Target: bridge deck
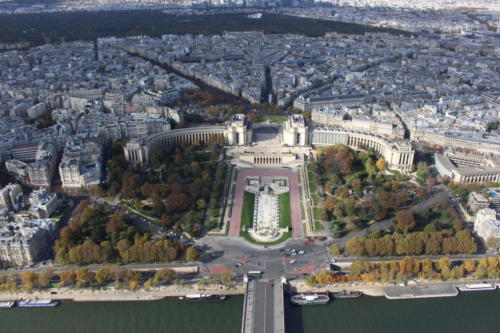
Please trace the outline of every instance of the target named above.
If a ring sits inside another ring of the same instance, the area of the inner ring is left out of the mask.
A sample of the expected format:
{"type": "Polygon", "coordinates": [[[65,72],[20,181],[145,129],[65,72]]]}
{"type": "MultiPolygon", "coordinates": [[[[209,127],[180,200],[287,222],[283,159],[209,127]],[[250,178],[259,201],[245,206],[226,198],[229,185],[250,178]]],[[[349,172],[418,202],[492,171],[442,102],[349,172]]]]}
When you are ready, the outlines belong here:
{"type": "Polygon", "coordinates": [[[254,280],[248,283],[243,318],[242,333],[284,333],[284,320],[283,285],[279,280],[273,281],[258,281],[254,280]]]}

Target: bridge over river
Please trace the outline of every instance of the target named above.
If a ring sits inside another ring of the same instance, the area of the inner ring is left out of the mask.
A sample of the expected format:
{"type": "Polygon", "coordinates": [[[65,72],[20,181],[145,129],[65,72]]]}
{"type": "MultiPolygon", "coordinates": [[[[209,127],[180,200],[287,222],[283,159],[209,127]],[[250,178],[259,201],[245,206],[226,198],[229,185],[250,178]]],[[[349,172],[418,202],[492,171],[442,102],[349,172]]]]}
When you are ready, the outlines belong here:
{"type": "Polygon", "coordinates": [[[252,280],[247,283],[244,304],[244,308],[241,333],[285,333],[284,307],[284,290],[282,280],[252,280]]]}

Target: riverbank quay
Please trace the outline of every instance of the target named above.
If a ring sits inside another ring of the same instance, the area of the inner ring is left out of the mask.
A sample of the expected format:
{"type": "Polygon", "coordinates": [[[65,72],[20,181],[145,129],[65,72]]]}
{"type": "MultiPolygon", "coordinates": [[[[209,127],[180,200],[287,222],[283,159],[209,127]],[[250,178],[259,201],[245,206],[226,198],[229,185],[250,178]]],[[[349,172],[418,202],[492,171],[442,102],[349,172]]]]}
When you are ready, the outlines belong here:
{"type": "Polygon", "coordinates": [[[310,287],[302,280],[289,281],[289,290],[293,293],[308,293],[327,292],[332,293],[344,291],[360,292],[367,296],[380,297],[384,297],[390,300],[403,299],[433,298],[450,297],[454,297],[460,294],[457,288],[462,287],[466,284],[488,282],[496,285],[496,280],[463,279],[454,281],[440,281],[442,282],[428,280],[415,282],[413,280],[411,285],[403,286],[390,286],[386,283],[342,284],[335,284],[310,287]]]}
{"type": "Polygon", "coordinates": [[[459,291],[455,286],[449,285],[424,285],[422,286],[400,286],[388,287],[384,288],[384,295],[387,299],[391,300],[406,299],[411,299],[445,297],[455,297],[459,295],[459,291]]]}
{"type": "Polygon", "coordinates": [[[236,283],[230,287],[219,285],[197,286],[199,285],[177,286],[166,286],[151,288],[148,290],[141,289],[135,290],[116,290],[112,287],[100,289],[85,289],[63,288],[52,288],[41,291],[22,292],[8,293],[0,294],[0,301],[13,301],[21,299],[40,299],[83,302],[94,302],[125,301],[153,301],[171,297],[178,297],[193,293],[225,295],[227,296],[234,295],[243,295],[245,292],[245,283],[236,283]]]}

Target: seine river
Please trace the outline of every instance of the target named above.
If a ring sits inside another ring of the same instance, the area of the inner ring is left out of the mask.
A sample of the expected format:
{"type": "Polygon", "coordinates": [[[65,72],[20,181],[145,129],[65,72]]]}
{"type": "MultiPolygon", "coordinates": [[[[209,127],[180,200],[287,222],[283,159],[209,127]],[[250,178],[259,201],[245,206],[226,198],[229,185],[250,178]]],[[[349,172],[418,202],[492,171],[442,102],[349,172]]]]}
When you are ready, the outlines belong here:
{"type": "MultiPolygon", "coordinates": [[[[345,332],[349,333],[364,332],[376,333],[445,332],[474,332],[479,333],[500,332],[500,291],[491,292],[471,293],[452,298],[391,301],[381,297],[369,297],[365,296],[355,299],[341,299],[324,306],[296,307],[287,306],[286,328],[287,333],[303,332],[345,332]]],[[[174,299],[151,302],[121,302],[65,303],[56,308],[26,309],[17,308],[0,310],[0,332],[37,332],[103,333],[124,332],[205,332],[212,333],[240,332],[243,296],[233,296],[223,302],[207,302],[189,303],[174,299]]]]}

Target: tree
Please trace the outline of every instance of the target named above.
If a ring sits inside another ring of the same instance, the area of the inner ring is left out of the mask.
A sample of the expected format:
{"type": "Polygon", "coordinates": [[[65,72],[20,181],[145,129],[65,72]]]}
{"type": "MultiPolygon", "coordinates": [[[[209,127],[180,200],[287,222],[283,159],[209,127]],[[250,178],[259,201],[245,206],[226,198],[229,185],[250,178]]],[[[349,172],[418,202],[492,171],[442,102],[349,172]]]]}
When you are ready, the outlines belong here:
{"type": "Polygon", "coordinates": [[[392,207],[393,205],[393,194],[389,192],[385,191],[379,192],[377,197],[381,207],[384,209],[382,210],[386,210],[392,207]]]}
{"type": "Polygon", "coordinates": [[[443,257],[439,259],[438,266],[441,272],[449,271],[451,267],[451,262],[449,258],[447,257],[443,257]]]}
{"type": "Polygon", "coordinates": [[[189,262],[193,262],[198,260],[199,256],[199,251],[197,248],[193,247],[189,247],[186,251],[186,261],[189,262]]]}
{"type": "Polygon", "coordinates": [[[370,158],[368,158],[365,162],[364,164],[365,170],[369,177],[373,176],[374,175],[376,171],[375,168],[375,164],[374,164],[372,159],[370,158]]]}
{"type": "Polygon", "coordinates": [[[38,278],[39,280],[39,285],[42,287],[47,287],[49,286],[53,276],[54,272],[52,269],[46,268],[40,274],[38,278]]]}
{"type": "Polygon", "coordinates": [[[476,264],[474,260],[468,259],[469,260],[465,260],[464,265],[464,269],[469,273],[470,273],[474,272],[476,268],[476,264]]]}
{"type": "Polygon", "coordinates": [[[353,256],[362,256],[366,255],[366,252],[365,239],[358,237],[350,240],[346,242],[346,246],[345,249],[347,253],[353,256]]]}
{"type": "Polygon", "coordinates": [[[332,256],[340,256],[341,254],[341,250],[339,246],[337,245],[339,244],[332,244],[330,248],[330,252],[332,256]]]}
{"type": "Polygon", "coordinates": [[[97,284],[101,285],[105,282],[109,280],[110,280],[110,273],[108,268],[105,268],[98,270],[95,275],[95,279],[97,283],[97,284]]]}
{"type": "Polygon", "coordinates": [[[63,271],[58,273],[60,280],[60,285],[63,286],[70,285],[74,285],[76,282],[76,275],[75,271],[69,270],[65,271],[63,271]]]}
{"type": "Polygon", "coordinates": [[[324,204],[324,208],[330,213],[332,213],[334,211],[336,203],[336,201],[334,197],[329,197],[325,200],[324,204]]]}
{"type": "Polygon", "coordinates": [[[206,208],[206,201],[203,199],[199,199],[196,203],[197,209],[202,210],[206,208]]]}
{"type": "Polygon", "coordinates": [[[400,230],[405,232],[413,230],[413,229],[416,225],[415,217],[414,216],[412,212],[408,210],[400,210],[402,211],[398,211],[395,218],[396,222],[395,227],[400,230]]]}
{"type": "Polygon", "coordinates": [[[160,282],[170,282],[176,277],[176,273],[174,270],[166,268],[165,268],[158,270],[155,275],[155,278],[160,282]]]}
{"type": "Polygon", "coordinates": [[[344,213],[342,209],[342,206],[340,202],[338,202],[335,207],[335,208],[333,212],[334,216],[338,219],[343,218],[341,217],[345,214],[344,213]]]}
{"type": "Polygon", "coordinates": [[[306,276],[305,282],[307,286],[312,287],[316,286],[318,283],[316,279],[316,277],[315,275],[311,275],[307,277],[306,276]]]}
{"type": "Polygon", "coordinates": [[[170,217],[170,216],[165,214],[165,215],[162,216],[160,220],[160,224],[161,226],[169,228],[172,227],[173,223],[173,221],[170,217]]]}
{"type": "Polygon", "coordinates": [[[419,162],[417,165],[417,169],[416,173],[417,181],[420,185],[424,185],[425,184],[427,179],[429,176],[429,168],[425,162],[419,162]]]}
{"type": "Polygon", "coordinates": [[[130,290],[136,290],[139,286],[139,282],[137,280],[134,280],[130,281],[128,286],[130,290]]]}
{"type": "Polygon", "coordinates": [[[355,199],[351,197],[345,201],[345,210],[346,214],[350,217],[354,216],[356,212],[356,205],[357,203],[355,199]]]}
{"type": "Polygon", "coordinates": [[[375,165],[380,171],[381,171],[385,170],[386,164],[386,162],[384,158],[382,157],[380,157],[377,161],[375,165]]]}
{"type": "Polygon", "coordinates": [[[28,271],[23,273],[22,278],[23,288],[26,290],[30,290],[35,288],[38,287],[38,274],[34,272],[30,271],[28,271]]]}

